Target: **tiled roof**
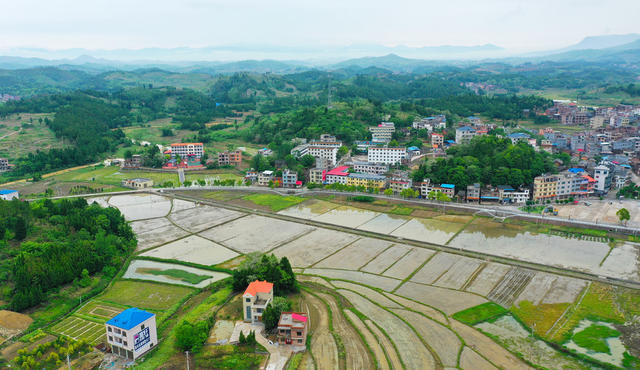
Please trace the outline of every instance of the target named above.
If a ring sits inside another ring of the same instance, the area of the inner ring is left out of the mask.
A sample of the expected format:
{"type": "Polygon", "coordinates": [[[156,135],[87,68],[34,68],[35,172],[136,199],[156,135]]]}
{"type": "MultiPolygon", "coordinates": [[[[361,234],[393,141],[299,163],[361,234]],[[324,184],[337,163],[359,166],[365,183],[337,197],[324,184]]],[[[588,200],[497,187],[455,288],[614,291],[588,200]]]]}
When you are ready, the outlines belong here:
{"type": "Polygon", "coordinates": [[[116,316],[109,320],[106,324],[117,327],[121,329],[128,330],[140,324],[155,315],[154,314],[137,308],[130,308],[125,310],[116,316]]]}
{"type": "Polygon", "coordinates": [[[252,296],[254,296],[258,293],[267,293],[271,292],[273,288],[273,284],[266,281],[261,281],[257,280],[250,283],[244,293],[244,295],[248,294],[252,296]]]}

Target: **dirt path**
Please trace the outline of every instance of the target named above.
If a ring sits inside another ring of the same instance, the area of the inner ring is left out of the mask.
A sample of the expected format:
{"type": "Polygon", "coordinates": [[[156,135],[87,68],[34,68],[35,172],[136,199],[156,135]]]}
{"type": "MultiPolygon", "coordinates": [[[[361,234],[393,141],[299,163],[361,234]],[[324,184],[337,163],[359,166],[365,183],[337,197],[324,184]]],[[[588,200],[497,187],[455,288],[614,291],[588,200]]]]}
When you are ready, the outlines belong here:
{"type": "Polygon", "coordinates": [[[343,312],[362,334],[370,347],[374,353],[380,370],[389,370],[390,368],[382,347],[379,342],[379,339],[376,338],[357,315],[351,311],[345,309],[343,312]]]}
{"type": "Polygon", "coordinates": [[[338,349],[333,337],[329,330],[329,315],[325,305],[321,300],[308,293],[303,293],[304,300],[308,303],[311,319],[312,338],[311,341],[311,350],[318,370],[330,369],[335,370],[339,369],[338,349]]]}
{"type": "Polygon", "coordinates": [[[334,297],[328,294],[321,293],[316,294],[329,305],[332,315],[332,325],[335,333],[337,333],[341,339],[344,347],[347,369],[370,369],[375,368],[375,364],[372,360],[369,352],[358,333],[345,318],[334,297]]]}

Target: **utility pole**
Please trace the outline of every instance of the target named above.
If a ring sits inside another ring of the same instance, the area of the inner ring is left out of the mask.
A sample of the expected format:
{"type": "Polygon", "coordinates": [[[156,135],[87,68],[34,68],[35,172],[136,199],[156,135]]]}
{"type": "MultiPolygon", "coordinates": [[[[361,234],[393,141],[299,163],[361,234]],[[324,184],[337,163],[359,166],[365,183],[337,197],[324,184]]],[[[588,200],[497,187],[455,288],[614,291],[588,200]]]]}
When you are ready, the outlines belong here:
{"type": "Polygon", "coordinates": [[[185,351],[186,357],[187,370],[189,370],[190,369],[189,364],[189,351],[185,351]]]}
{"type": "Polygon", "coordinates": [[[67,352],[67,356],[66,354],[67,359],[68,369],[71,370],[70,359],[68,351],[67,352]]]}

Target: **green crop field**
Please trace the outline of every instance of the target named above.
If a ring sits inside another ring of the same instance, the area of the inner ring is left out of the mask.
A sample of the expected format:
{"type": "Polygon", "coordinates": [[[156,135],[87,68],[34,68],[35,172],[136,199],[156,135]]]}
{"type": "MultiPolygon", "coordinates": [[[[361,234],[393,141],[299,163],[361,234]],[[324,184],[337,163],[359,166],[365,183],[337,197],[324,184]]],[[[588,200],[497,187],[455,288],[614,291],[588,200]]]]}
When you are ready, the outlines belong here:
{"type": "Polygon", "coordinates": [[[243,199],[248,200],[256,204],[269,207],[272,211],[276,212],[289,207],[295,205],[304,201],[306,199],[292,196],[283,196],[272,194],[252,194],[247,196],[243,197],[243,199]]]}
{"type": "Polygon", "coordinates": [[[575,334],[572,339],[578,346],[597,352],[610,354],[611,352],[606,340],[607,338],[620,336],[621,332],[603,325],[592,325],[575,334]]]}
{"type": "Polygon", "coordinates": [[[151,268],[139,268],[137,272],[161,276],[166,276],[178,279],[185,282],[192,284],[197,284],[205,280],[211,277],[207,275],[200,275],[196,274],[186,271],[178,269],[172,269],[162,270],[151,268]]]}
{"type": "Polygon", "coordinates": [[[193,288],[157,283],[133,281],[117,281],[98,299],[108,302],[137,307],[143,309],[158,310],[164,310],[168,309],[177,303],[189,294],[193,292],[193,288]]]}
{"type": "Polygon", "coordinates": [[[467,309],[456,313],[453,316],[453,318],[466,324],[473,325],[505,314],[507,310],[501,306],[495,303],[491,302],[487,302],[467,309]]]}

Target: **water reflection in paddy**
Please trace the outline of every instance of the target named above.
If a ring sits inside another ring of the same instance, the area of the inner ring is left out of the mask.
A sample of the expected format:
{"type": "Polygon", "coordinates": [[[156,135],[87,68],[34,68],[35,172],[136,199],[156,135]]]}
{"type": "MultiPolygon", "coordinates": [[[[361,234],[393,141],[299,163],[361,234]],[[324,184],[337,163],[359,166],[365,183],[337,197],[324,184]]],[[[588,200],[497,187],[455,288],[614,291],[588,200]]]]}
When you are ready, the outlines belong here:
{"type": "Polygon", "coordinates": [[[313,219],[315,221],[324,222],[341,226],[355,228],[369,221],[379,215],[380,213],[347,206],[340,206],[329,211],[313,219]]]}
{"type": "Polygon", "coordinates": [[[449,222],[436,219],[428,219],[414,218],[409,221],[392,232],[391,235],[405,238],[415,240],[439,244],[444,244],[464,226],[464,223],[449,222]]]}
{"type": "Polygon", "coordinates": [[[326,201],[314,199],[309,200],[292,207],[287,208],[277,213],[281,214],[304,219],[310,219],[321,215],[339,206],[337,205],[326,201]]]}

